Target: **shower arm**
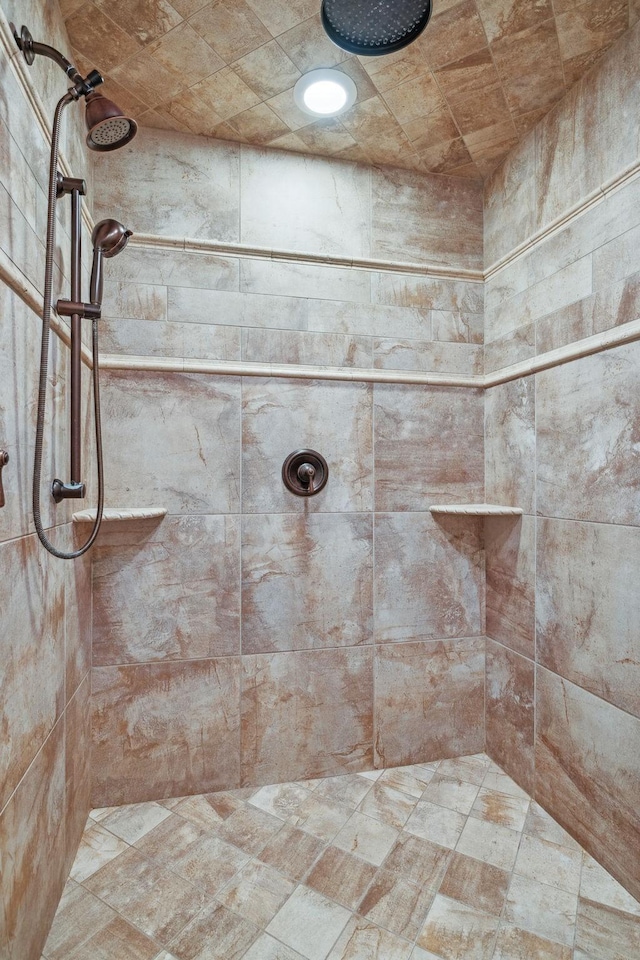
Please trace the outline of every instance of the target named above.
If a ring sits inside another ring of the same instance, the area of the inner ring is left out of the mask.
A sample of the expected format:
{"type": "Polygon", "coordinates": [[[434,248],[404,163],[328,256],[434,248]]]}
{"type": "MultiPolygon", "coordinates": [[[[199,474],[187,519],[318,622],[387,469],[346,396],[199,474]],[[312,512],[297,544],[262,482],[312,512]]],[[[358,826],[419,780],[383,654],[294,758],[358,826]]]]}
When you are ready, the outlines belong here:
{"type": "Polygon", "coordinates": [[[23,25],[19,35],[14,25],[10,22],[10,27],[18,47],[22,52],[28,65],[32,65],[37,55],[45,56],[57,64],[74,84],[69,91],[74,100],[78,100],[82,96],[87,96],[98,86],[104,82],[100,73],[96,70],[90,71],[86,78],[82,78],[76,67],[59,51],[49,45],[35,41],[27,27],[23,25]]]}

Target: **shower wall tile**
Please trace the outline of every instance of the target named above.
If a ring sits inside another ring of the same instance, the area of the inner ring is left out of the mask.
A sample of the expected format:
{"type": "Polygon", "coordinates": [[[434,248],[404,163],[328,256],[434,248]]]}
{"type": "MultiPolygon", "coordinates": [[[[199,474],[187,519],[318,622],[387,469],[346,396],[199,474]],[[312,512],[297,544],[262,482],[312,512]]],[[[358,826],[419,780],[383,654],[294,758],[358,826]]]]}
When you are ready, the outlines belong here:
{"type": "Polygon", "coordinates": [[[255,785],[349,773],[373,768],[373,652],[370,647],[246,656],[242,658],[242,732],[241,755],[243,785],[255,785]]]}
{"type": "Polygon", "coordinates": [[[221,325],[173,322],[163,322],[140,320],[114,320],[106,318],[101,321],[100,330],[101,351],[105,354],[122,354],[134,356],[183,357],[202,359],[239,361],[241,357],[241,331],[239,327],[221,325]]]}
{"type": "Polygon", "coordinates": [[[141,284],[196,287],[214,290],[239,291],[240,260],[237,258],[172,248],[170,253],[165,249],[154,249],[136,247],[135,234],[133,241],[128,244],[126,256],[119,256],[111,260],[108,265],[108,274],[111,281],[130,282],[141,284]]]}
{"type": "Polygon", "coordinates": [[[241,185],[242,189],[241,238],[244,243],[334,255],[366,256],[370,255],[370,173],[367,168],[348,163],[275,151],[264,151],[241,146],[241,185]]]}
{"type": "Polygon", "coordinates": [[[239,507],[240,461],[240,380],[235,378],[214,378],[204,375],[142,373],[133,378],[127,373],[110,372],[103,375],[102,399],[104,420],[110,425],[104,442],[106,470],[105,494],[107,502],[119,506],[157,505],[166,507],[171,514],[236,513],[239,507]]]}
{"type": "Polygon", "coordinates": [[[311,300],[309,304],[308,329],[324,332],[377,336],[382,337],[392,332],[398,336],[419,339],[431,339],[431,321],[430,310],[423,306],[406,306],[402,308],[387,305],[371,304],[361,304],[339,301],[311,300]]]}
{"type": "Polygon", "coordinates": [[[127,282],[104,280],[104,304],[103,311],[106,317],[114,319],[127,319],[153,321],[167,320],[167,290],[165,286],[127,282]]]}
{"type": "Polygon", "coordinates": [[[0,955],[9,958],[26,958],[39,957],[51,924],[66,877],[65,868],[68,864],[65,848],[65,773],[64,721],[61,717],[41,748],[20,786],[0,815],[0,848],[3,852],[0,912],[0,955]]]}
{"type": "Polygon", "coordinates": [[[240,653],[240,526],[238,518],[227,516],[166,517],[159,525],[150,520],[118,525],[114,533],[108,527],[93,552],[93,665],[110,665],[149,661],[198,660],[240,653]]]}
{"type": "Polygon", "coordinates": [[[596,859],[637,898],[640,893],[637,853],[640,836],[640,817],[637,800],[640,789],[640,755],[637,748],[640,736],[640,721],[572,683],[538,666],[536,680],[537,712],[536,721],[536,799],[596,859]]]}
{"type": "MultiPolygon", "coordinates": [[[[91,667],[92,651],[92,561],[90,552],[72,562],[64,563],[65,587],[65,616],[66,700],[69,701],[85,678],[91,667]]],[[[67,530],[67,541],[77,550],[86,541],[87,531],[84,525],[68,525],[67,530]]]]}
{"type": "Polygon", "coordinates": [[[507,517],[493,517],[486,520],[484,534],[486,565],[486,635],[531,659],[535,656],[536,554],[536,537],[535,518],[528,516],[519,518],[507,517]]]}
{"type": "Polygon", "coordinates": [[[546,516],[637,525],[640,520],[640,485],[634,448],[637,423],[640,417],[640,400],[637,389],[637,372],[640,361],[640,344],[634,343],[541,373],[537,382],[537,480],[538,512],[546,516]]]}
{"type": "Polygon", "coordinates": [[[242,259],[240,263],[240,291],[248,293],[348,301],[366,303],[370,302],[370,275],[368,271],[334,267],[323,265],[242,259]]]}
{"type": "Polygon", "coordinates": [[[91,743],[91,681],[88,673],[66,706],[65,718],[65,878],[71,868],[86,824],[90,809],[91,774],[90,765],[91,743]]]}
{"type": "Polygon", "coordinates": [[[527,514],[534,514],[536,509],[536,384],[535,377],[525,377],[488,390],[485,394],[485,471],[486,495],[488,503],[500,503],[514,507],[519,507],[527,514]]]}
{"type": "Polygon", "coordinates": [[[288,363],[368,368],[372,367],[372,341],[370,337],[364,336],[279,330],[256,329],[244,328],[242,332],[242,359],[251,362],[288,363]]]}
{"type": "Polygon", "coordinates": [[[447,517],[437,520],[429,513],[393,513],[375,515],[375,590],[376,596],[375,639],[379,643],[475,636],[483,632],[484,594],[484,563],[481,522],[470,518],[447,517]]]}
{"type": "Polygon", "coordinates": [[[507,366],[531,359],[536,356],[536,323],[530,322],[486,343],[484,352],[485,362],[485,373],[491,373],[507,366]]]}
{"type": "Polygon", "coordinates": [[[389,168],[373,168],[371,172],[372,215],[372,256],[388,259],[426,263],[443,263],[465,269],[482,269],[482,230],[483,213],[482,187],[480,183],[433,175],[421,175],[408,171],[389,168]]]}
{"type": "Polygon", "coordinates": [[[239,787],[240,683],[240,658],[225,658],[187,662],[169,662],[93,669],[92,685],[93,744],[92,753],[92,806],[99,807],[239,787]]]}
{"type": "Polygon", "coordinates": [[[0,674],[0,700],[3,704],[2,735],[0,742],[0,811],[3,807],[63,711],[65,691],[65,638],[64,605],[65,571],[62,565],[45,554],[36,537],[32,536],[0,545],[0,567],[4,573],[0,580],[0,605],[4,626],[3,668],[0,674]]]}
{"type": "Polygon", "coordinates": [[[486,647],[486,736],[487,752],[528,794],[534,790],[534,681],[535,667],[534,662],[487,638],[486,647]]]}
{"type": "Polygon", "coordinates": [[[640,566],[640,528],[545,519],[538,520],[537,556],[537,645],[539,662],[549,669],[632,714],[640,717],[640,603],[636,586],[636,574],[640,566]]]}
{"type": "Polygon", "coordinates": [[[371,515],[335,514],[313,514],[308,516],[276,515],[246,516],[243,520],[242,551],[242,654],[349,646],[372,642],[373,624],[373,532],[371,515]]]}
{"type": "Polygon", "coordinates": [[[197,238],[236,242],[240,239],[240,194],[239,145],[225,142],[141,127],[134,142],[114,152],[96,154],[94,170],[95,179],[94,212],[96,220],[106,217],[116,217],[135,233],[197,238]]]}
{"type": "Polygon", "coordinates": [[[443,387],[423,387],[418,390],[404,385],[375,385],[375,506],[379,511],[425,511],[433,503],[482,502],[484,491],[482,452],[484,437],[482,392],[443,387]]]}
{"type": "Polygon", "coordinates": [[[303,298],[271,296],[182,287],[168,287],[168,319],[173,322],[208,324],[215,323],[246,327],[269,327],[302,330],[308,327],[309,301],[303,298]]]}
{"type": "Polygon", "coordinates": [[[335,382],[243,378],[243,512],[249,513],[358,512],[372,510],[373,494],[372,431],[372,385],[335,382]],[[297,497],[286,490],[281,479],[282,463],[291,452],[307,446],[321,453],[327,461],[330,473],[328,485],[315,497],[308,499],[297,497]]]}
{"type": "Polygon", "coordinates": [[[377,304],[384,304],[396,306],[427,308],[433,310],[454,312],[461,311],[478,314],[482,314],[484,302],[484,284],[475,282],[373,271],[371,277],[372,303],[377,304]]]}
{"type": "Polygon", "coordinates": [[[456,311],[432,310],[431,316],[432,322],[432,335],[434,340],[459,343],[482,344],[484,340],[484,314],[458,310],[456,311]]]}
{"type": "Polygon", "coordinates": [[[484,748],[484,675],[485,671],[484,638],[377,645],[375,651],[375,739],[377,767],[398,766],[477,753],[484,748]]]}
{"type": "Polygon", "coordinates": [[[451,374],[470,375],[481,375],[484,371],[484,347],[473,344],[452,342],[387,339],[375,338],[374,343],[374,367],[381,369],[412,370],[428,372],[445,372],[451,374]]]}

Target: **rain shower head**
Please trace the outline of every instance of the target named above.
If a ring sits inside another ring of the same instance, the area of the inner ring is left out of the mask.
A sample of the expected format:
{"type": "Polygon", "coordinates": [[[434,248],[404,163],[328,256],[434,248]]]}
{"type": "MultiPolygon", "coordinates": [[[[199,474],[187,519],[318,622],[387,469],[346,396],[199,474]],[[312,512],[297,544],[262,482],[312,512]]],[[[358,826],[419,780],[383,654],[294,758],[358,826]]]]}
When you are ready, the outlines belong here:
{"type": "Polygon", "coordinates": [[[378,56],[395,52],[412,43],[426,27],[432,13],[432,0],[396,0],[392,3],[387,0],[323,0],[321,9],[322,23],[326,33],[336,45],[350,53],[367,56],[378,56]]]}
{"type": "Polygon", "coordinates": [[[86,141],[90,149],[103,152],[115,150],[131,141],[137,132],[137,124],[133,119],[126,117],[119,107],[100,93],[94,90],[86,96],[86,104],[85,123],[88,131],[86,141]]]}
{"type": "Polygon", "coordinates": [[[103,271],[102,266],[103,258],[112,258],[116,256],[123,250],[133,233],[126,229],[120,222],[114,219],[104,219],[95,226],[92,235],[92,241],[94,250],[90,286],[90,302],[101,306],[103,295],[103,271]]]}

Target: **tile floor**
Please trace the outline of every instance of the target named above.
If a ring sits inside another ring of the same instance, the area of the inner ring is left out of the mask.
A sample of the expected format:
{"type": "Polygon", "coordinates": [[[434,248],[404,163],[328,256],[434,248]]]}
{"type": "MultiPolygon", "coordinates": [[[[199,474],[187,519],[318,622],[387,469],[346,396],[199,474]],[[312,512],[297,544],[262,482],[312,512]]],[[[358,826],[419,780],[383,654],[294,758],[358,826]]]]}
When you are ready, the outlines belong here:
{"type": "Polygon", "coordinates": [[[324,960],[640,960],[640,906],[492,761],[480,755],[436,763],[93,811],[43,954],[48,960],[324,960]]]}

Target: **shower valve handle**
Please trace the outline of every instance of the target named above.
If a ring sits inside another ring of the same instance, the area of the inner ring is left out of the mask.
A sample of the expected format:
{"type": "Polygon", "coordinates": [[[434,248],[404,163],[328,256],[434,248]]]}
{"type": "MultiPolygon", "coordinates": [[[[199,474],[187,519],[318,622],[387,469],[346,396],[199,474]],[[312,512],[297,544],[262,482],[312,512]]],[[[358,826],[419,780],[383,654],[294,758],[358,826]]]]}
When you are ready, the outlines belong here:
{"type": "Polygon", "coordinates": [[[3,469],[9,461],[10,458],[8,452],[0,449],[0,508],[5,507],[5,498],[3,485],[2,478],[2,471],[3,469]]]}

